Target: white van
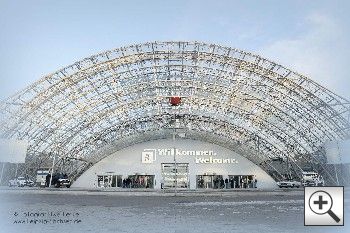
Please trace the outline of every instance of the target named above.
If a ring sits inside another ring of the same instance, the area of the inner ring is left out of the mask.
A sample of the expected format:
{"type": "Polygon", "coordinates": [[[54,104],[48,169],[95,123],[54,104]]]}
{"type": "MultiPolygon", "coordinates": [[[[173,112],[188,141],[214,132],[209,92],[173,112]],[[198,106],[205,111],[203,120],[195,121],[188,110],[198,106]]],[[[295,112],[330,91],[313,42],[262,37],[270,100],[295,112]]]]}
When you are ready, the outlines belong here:
{"type": "Polygon", "coordinates": [[[49,173],[49,169],[39,169],[38,171],[37,169],[36,182],[37,186],[41,187],[45,187],[46,185],[46,177],[49,173]]]}
{"type": "Polygon", "coordinates": [[[316,172],[303,172],[302,182],[303,186],[324,186],[324,181],[323,177],[316,172]]]}

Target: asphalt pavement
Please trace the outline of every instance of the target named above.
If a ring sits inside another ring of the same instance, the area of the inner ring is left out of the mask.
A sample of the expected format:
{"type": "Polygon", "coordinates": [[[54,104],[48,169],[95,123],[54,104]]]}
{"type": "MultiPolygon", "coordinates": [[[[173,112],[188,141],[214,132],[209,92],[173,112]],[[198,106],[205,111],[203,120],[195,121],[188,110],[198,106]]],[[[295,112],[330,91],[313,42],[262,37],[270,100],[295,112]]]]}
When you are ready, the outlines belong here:
{"type": "MultiPolygon", "coordinates": [[[[48,232],[112,232],[143,233],[160,232],[164,233],[183,232],[257,232],[261,233],[270,232],[349,232],[347,226],[347,218],[344,227],[310,227],[304,226],[304,194],[303,189],[281,189],[273,191],[259,190],[253,190],[219,191],[215,190],[191,191],[167,190],[163,191],[137,190],[106,190],[66,189],[8,188],[2,187],[0,191],[1,209],[0,213],[1,225],[0,232],[31,232],[35,233],[48,232]]],[[[346,198],[346,210],[349,211],[349,203],[346,198]]]]}

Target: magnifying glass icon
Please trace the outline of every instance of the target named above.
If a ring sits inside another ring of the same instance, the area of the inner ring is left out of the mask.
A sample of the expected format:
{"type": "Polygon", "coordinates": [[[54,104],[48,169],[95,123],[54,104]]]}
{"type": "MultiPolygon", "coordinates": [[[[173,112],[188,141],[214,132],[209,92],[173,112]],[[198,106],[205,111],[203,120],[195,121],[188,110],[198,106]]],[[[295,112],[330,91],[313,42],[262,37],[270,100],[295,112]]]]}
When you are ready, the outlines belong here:
{"type": "Polygon", "coordinates": [[[310,208],[315,214],[322,215],[327,214],[329,215],[338,223],[340,220],[338,216],[334,214],[335,213],[331,210],[333,205],[333,200],[330,194],[324,191],[316,191],[311,195],[309,199],[309,203],[308,203],[310,208]]]}

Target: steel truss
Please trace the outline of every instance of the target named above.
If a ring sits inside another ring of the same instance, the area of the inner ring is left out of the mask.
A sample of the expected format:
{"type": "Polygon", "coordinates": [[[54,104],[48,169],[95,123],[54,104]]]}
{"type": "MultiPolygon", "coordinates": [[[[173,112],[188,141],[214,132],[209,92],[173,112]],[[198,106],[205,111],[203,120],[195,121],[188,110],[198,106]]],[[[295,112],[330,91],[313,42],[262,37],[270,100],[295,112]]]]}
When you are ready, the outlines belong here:
{"type": "MultiPolygon", "coordinates": [[[[294,167],[299,172],[306,163],[321,168],[325,158],[321,145],[326,141],[348,138],[350,132],[349,115],[350,110],[349,101],[335,94],[306,77],[259,56],[233,48],[196,42],[151,42],[110,50],[84,59],[45,77],[1,103],[1,117],[0,121],[1,137],[29,140],[30,144],[27,154],[27,161],[22,172],[33,173],[35,169],[52,161],[52,155],[59,155],[58,166],[77,177],[89,167],[115,151],[136,143],[155,139],[172,137],[169,125],[174,114],[178,116],[186,138],[199,139],[220,145],[238,152],[263,168],[278,180],[286,172],[272,165],[272,160],[290,161],[294,167]],[[182,96],[181,106],[170,106],[168,100],[169,96],[182,96]],[[67,157],[80,159],[67,161],[67,157]]],[[[331,178],[331,171],[322,171],[327,173],[331,178]]]]}

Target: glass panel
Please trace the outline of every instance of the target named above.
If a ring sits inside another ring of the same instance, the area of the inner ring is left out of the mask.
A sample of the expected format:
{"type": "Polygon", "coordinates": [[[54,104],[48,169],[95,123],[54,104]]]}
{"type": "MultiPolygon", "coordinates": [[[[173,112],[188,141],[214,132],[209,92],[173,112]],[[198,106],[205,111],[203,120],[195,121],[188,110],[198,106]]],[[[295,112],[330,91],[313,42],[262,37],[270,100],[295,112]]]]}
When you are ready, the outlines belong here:
{"type": "Polygon", "coordinates": [[[225,187],[225,182],[222,175],[197,175],[197,188],[203,188],[210,189],[212,188],[217,189],[221,189],[225,187]]]}
{"type": "Polygon", "coordinates": [[[227,188],[255,188],[257,183],[257,182],[254,175],[229,175],[227,188]]]}
{"type": "Polygon", "coordinates": [[[122,175],[98,175],[97,178],[97,187],[106,187],[104,188],[113,187],[122,187],[122,175]]]}
{"type": "Polygon", "coordinates": [[[100,187],[103,187],[103,176],[98,176],[98,185],[96,186],[100,187]]]}
{"type": "Polygon", "coordinates": [[[117,187],[123,187],[122,175],[118,175],[117,178],[117,187]]]}
{"type": "Polygon", "coordinates": [[[116,175],[113,175],[112,178],[111,187],[116,187],[116,175]]]}
{"type": "Polygon", "coordinates": [[[189,188],[189,167],[188,163],[163,163],[162,166],[162,175],[161,188],[175,188],[175,186],[178,188],[189,188]]]}
{"type": "Polygon", "coordinates": [[[125,181],[125,186],[129,188],[154,188],[154,175],[129,175],[127,179],[125,181]]]}

